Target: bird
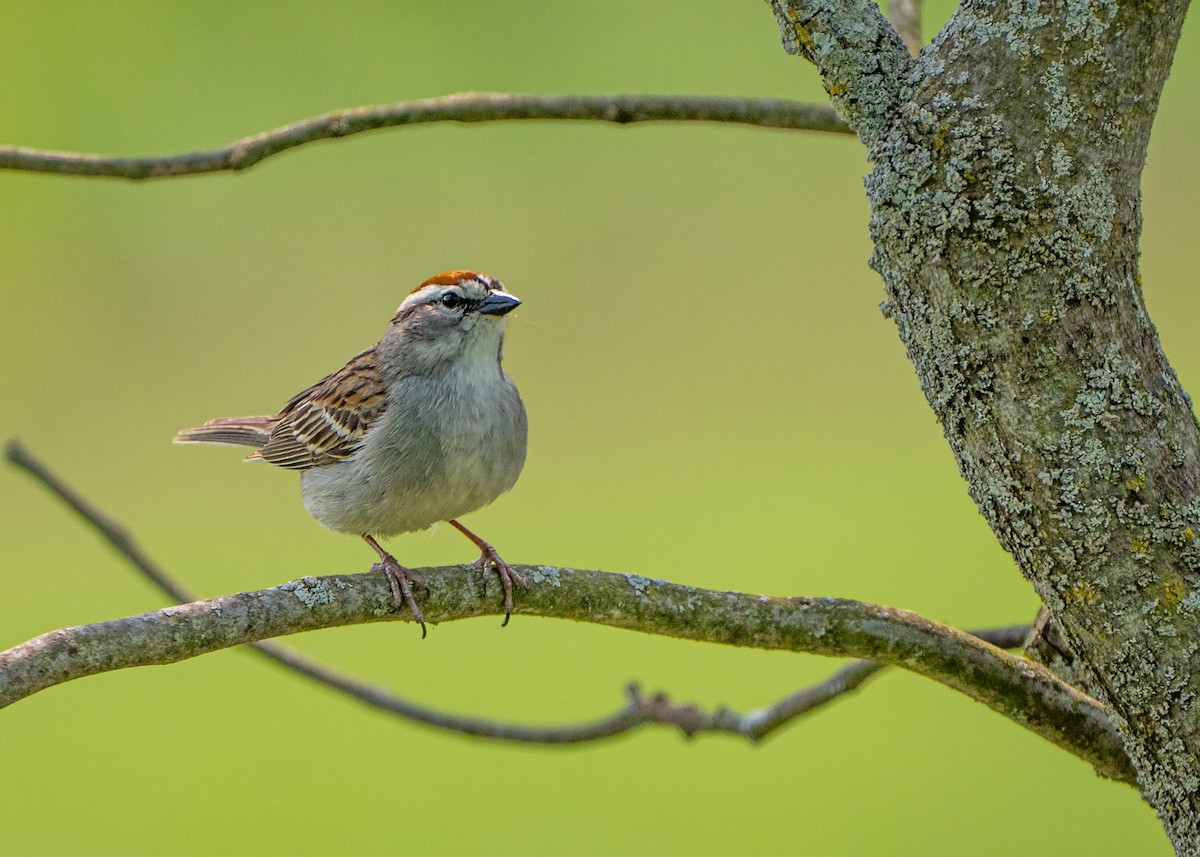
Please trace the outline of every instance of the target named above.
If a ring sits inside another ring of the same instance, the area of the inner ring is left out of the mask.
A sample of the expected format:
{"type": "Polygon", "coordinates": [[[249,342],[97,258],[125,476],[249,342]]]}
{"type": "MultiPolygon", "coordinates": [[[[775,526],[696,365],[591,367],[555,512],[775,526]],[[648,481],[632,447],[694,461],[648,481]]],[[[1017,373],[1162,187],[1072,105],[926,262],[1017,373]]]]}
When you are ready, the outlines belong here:
{"type": "Polygon", "coordinates": [[[421,530],[444,520],[471,540],[482,553],[476,562],[485,576],[494,571],[502,583],[506,626],[513,610],[513,586],[525,582],[491,545],[457,520],[488,504],[513,487],[523,468],[527,447],[527,414],[518,390],[502,366],[505,317],[522,302],[493,277],[470,270],[450,270],[425,280],[404,298],[380,341],[347,361],[346,365],[289,399],[275,415],[212,419],[200,426],[181,430],[174,443],[229,444],[256,448],[243,460],[261,461],[301,472],[301,494],[306,511],[319,523],[332,531],[358,535],[376,552],[398,610],[407,605],[426,636],[425,618],[413,594],[412,585],[426,586],[421,576],[398,562],[376,539],[421,530]]]}

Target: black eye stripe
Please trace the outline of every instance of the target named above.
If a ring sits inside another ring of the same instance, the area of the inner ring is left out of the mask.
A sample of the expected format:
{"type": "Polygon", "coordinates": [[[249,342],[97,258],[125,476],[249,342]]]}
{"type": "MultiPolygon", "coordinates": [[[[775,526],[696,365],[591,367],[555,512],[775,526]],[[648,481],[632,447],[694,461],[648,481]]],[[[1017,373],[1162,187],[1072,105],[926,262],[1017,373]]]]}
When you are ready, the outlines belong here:
{"type": "Polygon", "coordinates": [[[459,309],[470,310],[475,308],[483,301],[468,298],[455,292],[447,292],[440,297],[437,302],[440,303],[448,309],[455,310],[459,309]]]}

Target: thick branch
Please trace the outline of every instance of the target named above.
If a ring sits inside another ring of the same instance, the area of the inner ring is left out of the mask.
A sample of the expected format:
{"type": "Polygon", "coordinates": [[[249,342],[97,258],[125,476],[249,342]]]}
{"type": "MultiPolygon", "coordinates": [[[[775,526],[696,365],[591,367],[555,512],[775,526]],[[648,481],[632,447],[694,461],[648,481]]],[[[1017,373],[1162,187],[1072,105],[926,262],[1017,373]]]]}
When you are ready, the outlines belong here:
{"type": "Polygon", "coordinates": [[[887,284],[887,306],[979,509],[1048,607],[1068,646],[1120,726],[1147,799],[1158,811],[1179,854],[1200,854],[1200,658],[1200,433],[1190,400],[1165,357],[1145,307],[1139,270],[1140,180],[1153,119],[1188,5],[1187,0],[1059,5],[1052,14],[1036,14],[1021,5],[967,0],[915,65],[906,102],[885,144],[872,151],[875,167],[866,184],[872,208],[873,264],[887,284]]]}
{"type": "Polygon", "coordinates": [[[855,131],[871,153],[884,142],[901,103],[903,86],[913,64],[902,40],[872,0],[767,0],[779,23],[784,49],[790,53],[801,55],[816,65],[835,109],[855,131]]]}
{"type": "MultiPolygon", "coordinates": [[[[329,670],[271,643],[251,641],[248,645],[283,666],[346,693],[370,705],[437,728],[501,740],[546,743],[576,743],[616,735],[647,723],[673,724],[689,735],[707,731],[732,732],[756,741],[802,715],[860,686],[884,665],[870,660],[853,663],[820,684],[802,689],[766,709],[741,716],[724,708],[707,715],[694,706],[675,706],[662,694],[647,699],[631,686],[629,704],[616,714],[595,722],[563,727],[530,727],[459,716],[424,707],[329,670]]],[[[6,445],[5,458],[34,477],[94,527],[147,578],[173,598],[186,601],[192,597],[148,557],[124,528],[94,507],[14,440],[6,445]]],[[[1096,744],[1100,758],[1117,746],[1115,733],[1096,703],[1043,671],[1044,675],[1067,693],[1057,704],[1059,710],[1091,709],[1091,723],[1084,732],[1098,728],[1108,734],[1088,737],[1087,742],[1096,744]]],[[[975,636],[1001,647],[1015,647],[1026,636],[1026,627],[977,632],[975,636]]],[[[1127,781],[1130,772],[1122,754],[1099,764],[1095,757],[1068,747],[1093,763],[1102,774],[1127,781]]],[[[12,701],[55,683],[121,666],[104,662],[91,672],[71,673],[12,697],[12,701]]],[[[25,665],[25,682],[52,679],[52,673],[25,665]]],[[[622,576],[643,598],[651,582],[639,577],[622,576]]],[[[0,706],[4,705],[6,657],[16,650],[0,655],[0,706]]],[[[1045,736],[1034,724],[1043,721],[1038,712],[1022,710],[1025,725],[1045,736]]],[[[59,631],[38,639],[47,640],[65,632],[59,631]]],[[[816,635],[823,638],[827,632],[822,626],[816,635]]],[[[951,634],[965,636],[952,629],[943,629],[951,634]]],[[[43,650],[34,646],[33,657],[43,650]]],[[[213,646],[237,645],[236,641],[213,646]]],[[[653,632],[672,633],[652,627],[653,632]]],[[[538,569],[539,575],[553,570],[538,569]]],[[[1016,665],[1028,663],[1013,659],[1016,665]]]]}
{"type": "MultiPolygon", "coordinates": [[[[901,610],[839,599],[779,598],[697,589],[631,575],[540,566],[517,567],[530,585],[521,592],[520,614],[573,619],[681,638],[760,648],[868,658],[912,670],[961,691],[1094,764],[1106,776],[1131,781],[1123,753],[1102,707],[1035,664],[1015,658],[966,634],[901,610]]],[[[130,617],[54,631],[0,653],[0,707],[70,679],[133,666],[171,663],[211,651],[281,635],[344,625],[408,618],[390,610],[390,590],[381,574],[362,574],[300,579],[273,588],[210,599],[130,617]]],[[[499,599],[482,591],[478,576],[449,567],[420,570],[430,586],[421,603],[430,622],[500,614],[499,599]]]]}
{"type": "Polygon", "coordinates": [[[141,180],[210,172],[243,170],[273,155],[304,144],[388,127],[446,121],[465,123],[513,120],[575,120],[604,121],[622,124],[655,121],[698,121],[742,124],[787,129],[849,133],[849,129],[830,108],[781,99],[727,98],[705,96],[655,95],[554,96],[495,93],[460,93],[438,98],[337,111],[301,121],[237,141],[220,149],[171,155],[127,158],[34,149],[14,146],[0,146],[0,168],[74,175],[113,177],[141,180]]]}
{"type": "MultiPolygon", "coordinates": [[[[861,686],[885,666],[871,661],[857,661],[817,684],[799,690],[768,707],[741,715],[723,707],[707,715],[698,706],[673,704],[664,693],[645,698],[634,684],[628,688],[628,702],[621,710],[607,717],[579,724],[546,727],[522,725],[460,715],[422,706],[386,690],[344,675],[270,642],[253,642],[248,646],[286,669],[352,697],[376,709],[438,729],[501,741],[546,744],[582,743],[619,735],[647,724],[672,725],[690,736],[704,732],[734,733],[755,742],[861,686]]],[[[16,441],[8,442],[4,453],[9,462],[25,471],[65,503],[159,589],[180,603],[195,599],[144,552],[129,532],[74,490],[16,441]]],[[[1015,626],[971,632],[977,637],[1001,648],[1020,648],[1032,626],[1015,626]]]]}

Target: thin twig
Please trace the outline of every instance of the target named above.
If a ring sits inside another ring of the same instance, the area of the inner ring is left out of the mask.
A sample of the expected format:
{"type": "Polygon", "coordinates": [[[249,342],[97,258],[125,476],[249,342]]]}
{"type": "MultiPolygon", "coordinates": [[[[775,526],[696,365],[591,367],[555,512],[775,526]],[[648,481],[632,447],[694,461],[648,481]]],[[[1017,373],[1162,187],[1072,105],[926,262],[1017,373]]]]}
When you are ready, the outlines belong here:
{"type": "MultiPolygon", "coordinates": [[[[869,679],[885,668],[884,664],[870,660],[857,660],[819,683],[801,689],[769,707],[737,718],[735,731],[753,740],[759,740],[795,720],[859,688],[869,679]]],[[[1029,624],[968,632],[974,636],[1002,649],[1019,648],[1030,630],[1029,624]]]]}
{"type": "MultiPolygon", "coordinates": [[[[517,612],[583,620],[691,639],[840,656],[864,655],[918,672],[961,691],[1092,763],[1106,776],[1132,783],[1128,760],[1102,706],[1038,666],[1006,654],[966,634],[903,611],[838,599],[773,598],[707,591],[629,575],[536,566],[520,567],[530,583],[517,612]]],[[[379,574],[306,578],[269,589],[201,601],[131,617],[51,632],[0,654],[0,707],[70,679],[131,666],[171,663],[209,651],[305,630],[403,618],[390,612],[390,592],[379,574]]],[[[723,709],[707,716],[694,707],[673,705],[662,695],[647,699],[631,688],[629,705],[609,718],[576,726],[524,727],[450,715],[397,699],[387,692],[335,674],[277,648],[255,646],[276,661],[379,707],[435,727],[511,741],[572,743],[619,734],[645,722],[670,723],[688,733],[725,730],[756,739],[862,684],[879,666],[862,662],[761,712],[740,717],[723,709]]],[[[425,614],[435,621],[496,613],[496,605],[477,589],[477,577],[453,568],[421,570],[429,585],[425,614]]],[[[93,508],[14,441],[6,449],[7,459],[31,473],[99,529],[118,550],[165,577],[137,548],[127,533],[93,508]]],[[[1013,628],[992,632],[1004,643],[1022,638],[1013,628]]]]}
{"type": "Polygon", "coordinates": [[[151,582],[177,603],[195,601],[195,596],[179,584],[159,566],[147,556],[127,529],[92,504],[36,458],[15,438],[6,443],[5,457],[8,462],[25,471],[66,504],[96,530],[121,555],[151,582]]]}
{"type": "Polygon", "coordinates": [[[788,100],[675,95],[630,95],[562,96],[468,92],[423,100],[334,111],[236,141],[220,149],[168,155],[130,158],[34,149],[16,146],[0,146],[0,169],[144,180],[218,171],[241,171],[273,155],[313,141],[336,138],[387,127],[446,121],[465,123],[516,120],[586,120],[624,124],[657,121],[694,121],[728,123],[796,130],[850,133],[849,127],[827,106],[810,105],[788,100]]]}

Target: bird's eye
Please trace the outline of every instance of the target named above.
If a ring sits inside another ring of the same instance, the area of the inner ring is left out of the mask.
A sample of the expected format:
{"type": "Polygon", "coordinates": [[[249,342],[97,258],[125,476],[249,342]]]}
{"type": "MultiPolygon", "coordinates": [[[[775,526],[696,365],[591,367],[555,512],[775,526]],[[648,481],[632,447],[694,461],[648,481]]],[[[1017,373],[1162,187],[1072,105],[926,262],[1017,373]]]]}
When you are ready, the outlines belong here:
{"type": "Polygon", "coordinates": [[[446,293],[441,299],[442,304],[449,309],[455,309],[461,306],[465,303],[465,299],[456,293],[450,292],[452,293],[446,293]]]}

